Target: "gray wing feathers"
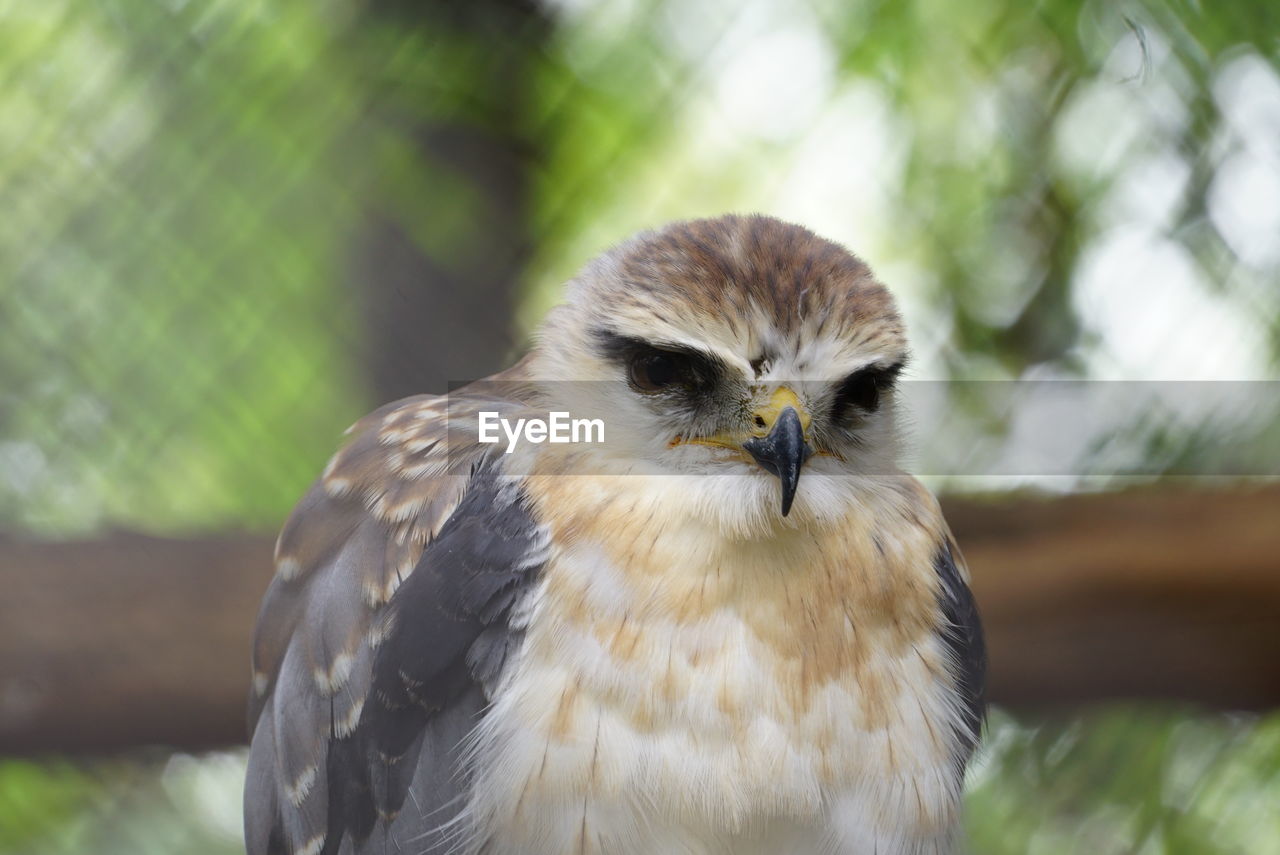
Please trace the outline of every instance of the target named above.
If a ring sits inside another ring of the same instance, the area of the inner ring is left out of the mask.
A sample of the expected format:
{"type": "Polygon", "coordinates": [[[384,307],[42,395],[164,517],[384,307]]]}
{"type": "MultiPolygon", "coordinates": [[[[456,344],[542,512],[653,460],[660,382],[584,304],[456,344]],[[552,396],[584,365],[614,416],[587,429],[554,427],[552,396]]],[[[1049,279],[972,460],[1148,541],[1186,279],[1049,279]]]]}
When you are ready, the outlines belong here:
{"type": "Polygon", "coordinates": [[[279,838],[281,821],[275,770],[274,721],[271,698],[269,696],[261,709],[253,735],[245,787],[245,826],[246,848],[249,853],[271,855],[282,855],[285,851],[283,843],[279,838]]]}
{"type": "Polygon", "coordinates": [[[336,799],[331,791],[330,839],[334,846],[344,833],[358,840],[399,833],[403,823],[420,839],[414,850],[427,854],[449,849],[447,834],[429,842],[423,833],[449,823],[459,811],[469,782],[461,765],[462,739],[474,726],[485,703],[484,678],[496,674],[495,658],[506,657],[522,630],[511,619],[513,608],[529,589],[544,559],[546,536],[534,522],[520,492],[489,463],[479,464],[461,504],[427,547],[418,566],[398,590],[387,611],[386,628],[374,658],[371,689],[354,735],[332,742],[328,768],[342,780],[342,794],[336,799]],[[432,772],[430,779],[421,777],[424,768],[432,772]]]}
{"type": "Polygon", "coordinates": [[[964,713],[961,732],[957,734],[957,759],[960,770],[964,769],[979,739],[985,716],[986,702],[985,683],[987,662],[984,636],[976,602],[958,567],[953,544],[948,540],[940,545],[935,561],[935,568],[940,580],[939,602],[946,624],[943,628],[943,640],[949,655],[951,668],[964,713]]]}
{"type": "Polygon", "coordinates": [[[406,792],[402,807],[391,821],[378,824],[363,845],[353,848],[353,853],[409,853],[431,855],[453,851],[460,830],[451,824],[462,809],[466,783],[464,773],[457,768],[457,750],[479,719],[487,703],[487,697],[480,687],[472,686],[426,724],[415,747],[406,758],[414,758],[403,768],[412,773],[406,781],[389,782],[388,791],[398,783],[406,792]]]}
{"type": "MultiPolygon", "coordinates": [[[[353,428],[354,436],[291,515],[278,540],[276,576],[264,598],[253,645],[254,687],[248,708],[252,738],[245,794],[245,830],[248,855],[396,852],[395,843],[417,854],[448,849],[440,825],[458,811],[464,782],[456,767],[456,748],[476,722],[520,633],[507,628],[506,615],[539,565],[529,557],[537,542],[532,522],[517,493],[505,487],[478,447],[453,435],[440,399],[421,397],[393,404],[368,416],[353,428]],[[381,673],[389,704],[376,702],[375,675],[381,673]],[[408,686],[395,684],[401,672],[414,675],[408,686]]],[[[476,407],[510,406],[509,402],[476,401],[476,407]]]]}

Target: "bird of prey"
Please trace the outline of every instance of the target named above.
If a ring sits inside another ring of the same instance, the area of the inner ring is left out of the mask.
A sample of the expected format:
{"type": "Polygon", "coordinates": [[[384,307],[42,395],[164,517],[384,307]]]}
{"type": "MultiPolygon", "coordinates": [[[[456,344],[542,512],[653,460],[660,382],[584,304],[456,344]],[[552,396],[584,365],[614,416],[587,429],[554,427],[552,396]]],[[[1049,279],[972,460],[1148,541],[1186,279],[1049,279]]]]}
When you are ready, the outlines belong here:
{"type": "Polygon", "coordinates": [[[962,781],[983,721],[984,645],[965,567],[932,495],[896,466],[895,383],[908,354],[903,326],[890,295],[858,257],[802,228],[760,215],[681,222],[640,234],[589,263],[542,325],[533,350],[513,368],[442,397],[417,396],[388,405],[361,420],[283,527],[254,642],[245,823],[249,855],[344,853],[484,855],[797,855],[949,853],[956,848],[962,781]],[[481,442],[481,413],[517,421],[558,411],[601,421],[604,436],[565,442],[481,442]]]}

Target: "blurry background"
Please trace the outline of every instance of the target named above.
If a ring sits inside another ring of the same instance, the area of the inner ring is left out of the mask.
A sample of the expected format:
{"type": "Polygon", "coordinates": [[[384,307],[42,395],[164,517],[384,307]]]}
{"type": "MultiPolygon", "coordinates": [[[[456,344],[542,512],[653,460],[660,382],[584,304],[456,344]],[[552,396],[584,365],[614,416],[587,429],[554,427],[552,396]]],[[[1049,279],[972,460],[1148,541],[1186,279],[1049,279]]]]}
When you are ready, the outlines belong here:
{"type": "Polygon", "coordinates": [[[753,0],[400,2],[384,0],[7,0],[0,20],[0,853],[239,852],[248,628],[269,576],[271,535],[355,418],[379,403],[503,367],[581,262],[634,230],[689,216],[757,210],[800,222],[858,251],[899,296],[914,344],[914,380],[1128,382],[1178,406],[1106,408],[1064,466],[1004,472],[927,463],[980,445],[995,460],[1020,431],[1016,412],[949,382],[947,422],[920,424],[919,452],[964,544],[991,636],[993,709],[987,745],[971,774],[968,823],[974,853],[1280,853],[1280,496],[1275,488],[1280,326],[1280,8],[1275,3],[753,0]],[[1225,391],[1231,406],[1193,406],[1207,388],[1225,391]]]}

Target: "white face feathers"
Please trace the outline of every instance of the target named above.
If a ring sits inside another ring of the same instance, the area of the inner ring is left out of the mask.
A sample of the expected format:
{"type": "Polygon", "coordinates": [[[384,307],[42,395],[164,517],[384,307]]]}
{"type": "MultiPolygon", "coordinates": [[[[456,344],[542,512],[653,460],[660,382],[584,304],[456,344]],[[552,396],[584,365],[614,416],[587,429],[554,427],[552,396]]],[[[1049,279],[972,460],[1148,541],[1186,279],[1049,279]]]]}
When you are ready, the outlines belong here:
{"type": "Polygon", "coordinates": [[[592,470],[664,477],[672,502],[732,530],[747,532],[839,518],[870,478],[894,474],[897,451],[893,388],[906,359],[906,337],[890,296],[856,257],[800,228],[762,217],[732,217],[678,224],[639,236],[592,262],[570,286],[567,303],[555,309],[542,329],[531,369],[549,405],[605,422],[605,441],[575,460],[592,470]]]}

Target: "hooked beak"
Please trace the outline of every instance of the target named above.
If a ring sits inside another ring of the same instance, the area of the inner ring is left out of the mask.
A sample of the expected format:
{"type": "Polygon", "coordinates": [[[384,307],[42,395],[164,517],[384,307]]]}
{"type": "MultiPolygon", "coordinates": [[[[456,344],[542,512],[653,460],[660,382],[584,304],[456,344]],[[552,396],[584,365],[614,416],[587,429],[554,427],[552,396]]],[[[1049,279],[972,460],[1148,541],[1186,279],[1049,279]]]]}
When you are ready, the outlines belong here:
{"type": "Polygon", "coordinates": [[[814,450],[805,440],[805,433],[812,420],[796,394],[784,385],[775,390],[769,402],[753,412],[756,428],[751,438],[743,441],[740,435],[719,434],[701,437],[676,437],[670,445],[696,444],[727,448],[747,452],[763,469],[779,478],[782,492],[781,512],[784,517],[789,514],[797,489],[801,469],[814,450]]]}
{"type": "Polygon", "coordinates": [[[814,450],[805,440],[805,425],[800,414],[801,405],[794,393],[784,387],[775,392],[770,405],[757,413],[757,422],[763,422],[768,434],[755,437],[743,443],[742,448],[749,453],[762,468],[779,478],[781,486],[781,512],[784,517],[788,515],[795,496],[802,467],[814,450]]]}

